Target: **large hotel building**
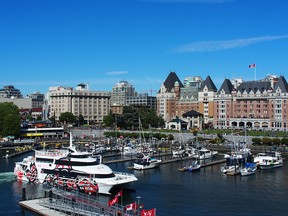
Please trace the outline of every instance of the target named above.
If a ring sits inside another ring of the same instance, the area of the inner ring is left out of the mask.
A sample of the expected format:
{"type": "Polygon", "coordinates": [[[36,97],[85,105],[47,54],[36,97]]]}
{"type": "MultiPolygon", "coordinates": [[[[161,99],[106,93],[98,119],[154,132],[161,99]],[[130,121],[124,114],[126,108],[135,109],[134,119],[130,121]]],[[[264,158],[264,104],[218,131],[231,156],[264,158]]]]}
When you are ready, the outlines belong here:
{"type": "Polygon", "coordinates": [[[87,124],[95,124],[97,125],[103,123],[103,117],[109,114],[110,108],[110,92],[100,91],[90,91],[87,87],[87,85],[79,84],[75,90],[71,87],[63,87],[59,86],[55,87],[50,87],[48,93],[46,93],[46,103],[45,112],[48,118],[54,116],[58,120],[61,113],[67,112],[71,112],[74,116],[78,116],[82,115],[87,124]]]}
{"type": "MultiPolygon", "coordinates": [[[[158,114],[162,116],[167,122],[171,121],[176,117],[186,121],[188,120],[184,113],[193,110],[199,112],[204,116],[198,116],[199,120],[202,124],[209,124],[218,129],[238,129],[249,128],[259,130],[287,130],[288,110],[288,85],[286,79],[282,76],[278,77],[274,76],[268,76],[262,80],[252,81],[244,81],[241,79],[232,79],[234,80],[225,79],[218,90],[209,76],[203,81],[199,78],[193,80],[187,84],[182,84],[175,72],[171,72],[161,87],[157,96],[157,108],[158,114]]],[[[188,124],[187,130],[194,126],[188,124]]]]}

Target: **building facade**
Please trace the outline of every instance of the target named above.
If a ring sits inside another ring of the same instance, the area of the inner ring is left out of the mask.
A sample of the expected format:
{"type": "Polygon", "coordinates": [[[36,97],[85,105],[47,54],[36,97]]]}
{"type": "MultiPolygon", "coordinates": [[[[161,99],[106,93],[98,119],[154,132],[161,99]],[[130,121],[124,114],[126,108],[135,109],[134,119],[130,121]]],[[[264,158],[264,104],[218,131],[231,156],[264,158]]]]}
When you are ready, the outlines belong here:
{"type": "Polygon", "coordinates": [[[88,90],[84,84],[79,84],[75,90],[71,87],[50,87],[48,92],[46,96],[47,103],[46,111],[49,117],[54,116],[57,121],[62,113],[67,112],[71,112],[74,116],[78,116],[82,115],[86,124],[101,125],[103,121],[103,117],[109,114],[110,110],[110,92],[100,91],[92,91],[88,90]]]}
{"type": "Polygon", "coordinates": [[[225,79],[214,99],[214,110],[215,114],[214,119],[214,127],[221,129],[238,129],[249,128],[259,130],[283,130],[287,131],[287,119],[288,93],[288,85],[286,80],[282,75],[278,78],[275,76],[269,76],[262,80],[242,82],[238,85],[236,85],[229,80],[225,79]]]}
{"type": "Polygon", "coordinates": [[[23,98],[23,97],[19,89],[17,89],[12,85],[7,85],[6,87],[5,85],[3,89],[0,89],[0,98],[23,98]]]}
{"type": "Polygon", "coordinates": [[[170,72],[168,76],[161,86],[160,89],[156,95],[157,99],[157,111],[158,115],[162,117],[165,121],[171,121],[176,115],[176,104],[178,101],[180,97],[180,90],[183,86],[182,82],[180,80],[176,74],[175,72],[170,72]]]}
{"type": "Polygon", "coordinates": [[[122,105],[126,106],[127,98],[136,96],[135,88],[131,84],[126,81],[121,81],[115,84],[112,89],[110,101],[111,105],[118,106],[116,105],[124,106],[122,105]]]}
{"type": "Polygon", "coordinates": [[[155,96],[149,96],[149,94],[147,93],[141,93],[133,96],[127,97],[126,101],[126,105],[129,106],[144,106],[150,109],[157,110],[157,100],[155,96]]]}

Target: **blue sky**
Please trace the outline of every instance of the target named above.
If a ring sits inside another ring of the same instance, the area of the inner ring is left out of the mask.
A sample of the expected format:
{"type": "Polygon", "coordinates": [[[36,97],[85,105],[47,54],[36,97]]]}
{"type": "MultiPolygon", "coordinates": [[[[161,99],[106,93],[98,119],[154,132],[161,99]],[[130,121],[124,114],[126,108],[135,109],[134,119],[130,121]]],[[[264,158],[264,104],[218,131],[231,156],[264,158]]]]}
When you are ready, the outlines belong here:
{"type": "Polygon", "coordinates": [[[110,91],[115,84],[121,80],[125,80],[131,83],[138,92],[148,92],[158,90],[170,72],[174,70],[181,80],[188,76],[201,76],[204,80],[209,74],[218,88],[225,78],[241,77],[245,80],[254,80],[254,70],[247,68],[249,64],[256,63],[256,79],[264,78],[267,74],[288,76],[288,12],[288,0],[33,0],[1,0],[0,5],[0,89],[5,85],[13,85],[25,95],[37,91],[44,93],[48,91],[49,86],[66,86],[75,87],[80,83],[89,83],[90,89],[98,91],[110,91]]]}

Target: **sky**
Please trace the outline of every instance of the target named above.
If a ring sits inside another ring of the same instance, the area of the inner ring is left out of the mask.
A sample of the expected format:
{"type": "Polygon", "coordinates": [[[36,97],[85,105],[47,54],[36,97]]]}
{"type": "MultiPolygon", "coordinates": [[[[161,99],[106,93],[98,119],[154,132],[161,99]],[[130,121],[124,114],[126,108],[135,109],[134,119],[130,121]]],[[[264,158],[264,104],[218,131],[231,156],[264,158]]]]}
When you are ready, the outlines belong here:
{"type": "Polygon", "coordinates": [[[278,76],[283,75],[288,81],[288,0],[282,0],[0,0],[0,89],[7,85],[12,85],[21,91],[24,96],[35,92],[46,93],[51,86],[63,86],[76,88],[79,83],[89,84],[89,89],[97,91],[111,91],[114,85],[120,81],[125,80],[134,86],[137,92],[155,95],[171,71],[176,72],[181,81],[190,76],[200,76],[204,79],[210,76],[218,89],[225,79],[240,78],[246,81],[262,79],[269,74],[278,76]],[[247,66],[256,63],[256,68],[252,69],[247,66]]]}

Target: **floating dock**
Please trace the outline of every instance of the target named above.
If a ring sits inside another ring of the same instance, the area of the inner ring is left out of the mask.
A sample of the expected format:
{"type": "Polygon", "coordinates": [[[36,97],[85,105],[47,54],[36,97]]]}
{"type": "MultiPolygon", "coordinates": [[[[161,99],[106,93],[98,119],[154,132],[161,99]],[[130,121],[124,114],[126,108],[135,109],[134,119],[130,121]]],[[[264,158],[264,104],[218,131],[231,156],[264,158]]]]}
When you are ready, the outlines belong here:
{"type": "MultiPolygon", "coordinates": [[[[65,215],[73,215],[106,216],[119,216],[117,215],[127,216],[138,215],[140,215],[140,208],[134,211],[125,211],[125,206],[116,203],[112,206],[108,206],[107,202],[100,201],[98,196],[96,195],[83,194],[78,191],[68,191],[63,188],[59,188],[53,187],[54,188],[44,187],[44,197],[31,200],[24,200],[19,202],[20,206],[24,209],[34,213],[38,215],[48,216],[65,215]]],[[[21,192],[26,194],[26,188],[21,192]]],[[[22,199],[25,199],[25,195],[22,194],[22,199]]]]}

